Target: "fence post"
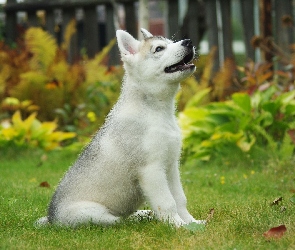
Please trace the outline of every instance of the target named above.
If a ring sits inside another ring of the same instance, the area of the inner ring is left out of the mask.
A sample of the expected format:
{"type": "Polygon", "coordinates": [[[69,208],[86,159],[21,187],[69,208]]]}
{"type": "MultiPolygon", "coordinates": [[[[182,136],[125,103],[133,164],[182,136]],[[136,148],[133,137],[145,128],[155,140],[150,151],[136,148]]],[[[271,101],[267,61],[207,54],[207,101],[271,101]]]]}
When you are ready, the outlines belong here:
{"type": "MultiPolygon", "coordinates": [[[[76,12],[75,8],[64,8],[62,9],[63,13],[63,17],[62,30],[63,38],[62,36],[63,41],[64,41],[66,30],[67,27],[71,20],[76,19],[76,12]]],[[[69,63],[73,63],[75,59],[75,56],[79,54],[78,52],[77,33],[76,31],[75,34],[73,34],[70,40],[69,47],[67,51],[67,59],[69,63]]]]}
{"type": "Polygon", "coordinates": [[[294,40],[293,35],[293,17],[292,13],[293,9],[292,0],[287,0],[281,1],[276,0],[274,1],[275,17],[275,22],[276,38],[275,36],[276,41],[281,49],[288,55],[290,55],[290,50],[289,45],[293,43],[294,40]]]}
{"type": "Polygon", "coordinates": [[[54,37],[56,37],[55,34],[55,16],[54,9],[49,9],[51,10],[46,10],[46,14],[45,19],[46,20],[45,27],[48,32],[54,37]]]}
{"type": "Polygon", "coordinates": [[[88,57],[93,58],[98,51],[100,46],[98,36],[99,36],[98,31],[98,22],[96,6],[92,6],[90,7],[84,8],[84,27],[85,43],[87,51],[88,57]]]}
{"type": "Polygon", "coordinates": [[[139,26],[137,38],[139,39],[144,37],[143,36],[141,33],[140,28],[149,29],[149,5],[148,0],[140,0],[138,1],[139,6],[138,13],[138,24],[139,26]]]}
{"type": "Polygon", "coordinates": [[[17,35],[17,21],[16,12],[12,11],[8,11],[10,12],[6,12],[6,24],[5,28],[6,38],[6,43],[10,44],[16,41],[17,35]]]}
{"type": "Polygon", "coordinates": [[[223,48],[224,54],[224,59],[228,58],[232,58],[234,57],[233,54],[232,41],[233,43],[232,34],[231,15],[231,0],[219,0],[220,5],[221,9],[221,16],[222,20],[221,24],[222,32],[222,38],[223,46],[219,49],[222,50],[223,48]]]}
{"type": "MultiPolygon", "coordinates": [[[[272,37],[273,33],[272,32],[272,19],[271,10],[272,12],[271,0],[260,0],[260,24],[261,34],[263,38],[267,38],[272,37]]],[[[272,55],[271,53],[266,51],[262,51],[263,59],[269,62],[272,62],[272,55]]]]}
{"type": "Polygon", "coordinates": [[[28,26],[31,27],[37,27],[39,26],[39,22],[36,11],[34,10],[29,10],[28,12],[27,10],[28,26]]]}
{"type": "MultiPolygon", "coordinates": [[[[209,49],[210,51],[213,47],[217,47],[218,49],[218,36],[217,17],[216,12],[217,14],[216,5],[216,0],[207,0],[206,2],[205,0],[206,18],[207,27],[208,33],[208,37],[209,49]]],[[[216,60],[214,60],[214,64],[212,68],[212,72],[217,72],[220,66],[219,61],[219,54],[217,50],[216,56],[215,54],[216,60]]]]}
{"type": "Polygon", "coordinates": [[[137,37],[137,28],[135,14],[135,9],[134,2],[126,2],[125,4],[124,2],[125,14],[126,18],[125,19],[125,28],[133,37],[137,37]]]}
{"type": "MultiPolygon", "coordinates": [[[[10,44],[16,41],[17,35],[17,21],[16,12],[14,11],[6,11],[6,23],[5,27],[6,39],[6,43],[10,44]]],[[[16,3],[16,0],[7,0],[7,5],[16,3]]]]}
{"type": "MultiPolygon", "coordinates": [[[[106,4],[106,41],[109,42],[116,36],[115,32],[114,15],[114,9],[112,4],[106,4]]],[[[119,52],[116,45],[111,50],[109,54],[109,65],[118,65],[120,62],[119,56],[119,52]]]]}
{"type": "Polygon", "coordinates": [[[199,18],[198,14],[197,13],[200,8],[200,3],[197,1],[193,0],[189,0],[188,7],[188,38],[192,40],[193,44],[196,46],[198,46],[200,42],[200,26],[198,18],[199,18]]]}
{"type": "Polygon", "coordinates": [[[178,40],[180,39],[180,35],[179,20],[178,21],[179,17],[178,0],[170,0],[168,3],[168,38],[174,40],[178,40]]]}
{"type": "Polygon", "coordinates": [[[254,26],[255,28],[254,19],[254,0],[241,0],[241,4],[242,22],[243,30],[245,43],[246,53],[247,58],[249,58],[254,61],[255,61],[255,50],[251,44],[251,39],[254,37],[255,33],[254,26]]]}

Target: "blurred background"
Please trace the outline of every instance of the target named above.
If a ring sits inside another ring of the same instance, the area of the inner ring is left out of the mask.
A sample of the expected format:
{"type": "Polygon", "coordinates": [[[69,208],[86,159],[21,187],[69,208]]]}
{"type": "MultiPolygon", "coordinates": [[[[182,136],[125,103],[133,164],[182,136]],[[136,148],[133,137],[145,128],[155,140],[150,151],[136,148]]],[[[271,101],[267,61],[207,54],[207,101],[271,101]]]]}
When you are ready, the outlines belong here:
{"type": "Polygon", "coordinates": [[[126,30],[135,37],[141,39],[140,27],[146,28],[155,35],[160,35],[176,40],[191,38],[199,54],[195,61],[197,69],[194,75],[183,82],[182,89],[178,95],[178,115],[186,141],[184,146],[200,153],[199,147],[203,147],[207,153],[216,146],[229,141],[244,151],[249,151],[254,144],[281,146],[285,138],[293,153],[295,145],[295,102],[294,81],[295,77],[294,36],[294,0],[288,0],[138,0],[5,0],[1,0],[0,13],[0,147],[8,144],[36,146],[51,149],[64,144],[60,141],[68,139],[82,141],[100,127],[119,94],[123,73],[115,38],[115,30],[120,29],[126,30]],[[61,134],[49,136],[55,129],[72,134],[61,134]],[[205,107],[208,117],[199,118],[205,107]],[[236,103],[227,107],[229,100],[236,103]],[[232,105],[237,105],[237,109],[232,109],[232,105]],[[212,111],[213,105],[218,111],[212,111]],[[214,118],[210,117],[215,112],[214,118]]]}
{"type": "MultiPolygon", "coordinates": [[[[42,27],[57,38],[59,45],[62,41],[65,28],[72,19],[76,20],[77,33],[72,40],[69,59],[71,62],[79,58],[81,50],[86,51],[91,58],[99,51],[114,37],[115,29],[125,29],[137,38],[138,27],[143,27],[150,30],[153,34],[160,35],[177,40],[190,37],[201,54],[206,54],[214,46],[218,46],[217,58],[215,70],[222,64],[226,57],[242,56],[256,61],[271,57],[267,55],[261,55],[260,51],[250,44],[254,36],[272,37],[283,50],[287,50],[288,44],[293,43],[293,0],[287,0],[168,0],[151,1],[145,0],[136,1],[130,0],[123,0],[119,1],[111,0],[87,0],[83,1],[73,0],[52,0],[48,1],[36,0],[1,0],[1,35],[7,43],[15,42],[28,27],[37,26],[42,27]]],[[[111,64],[119,63],[118,56],[114,52],[110,60],[111,64]]]]}

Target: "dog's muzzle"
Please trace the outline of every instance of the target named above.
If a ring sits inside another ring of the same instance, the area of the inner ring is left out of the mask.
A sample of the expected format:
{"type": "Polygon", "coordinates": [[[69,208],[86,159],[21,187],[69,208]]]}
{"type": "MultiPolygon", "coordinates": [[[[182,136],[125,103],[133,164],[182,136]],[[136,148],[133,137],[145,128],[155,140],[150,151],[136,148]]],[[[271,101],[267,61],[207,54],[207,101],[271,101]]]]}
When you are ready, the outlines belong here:
{"type": "Polygon", "coordinates": [[[173,73],[179,71],[189,70],[193,70],[195,67],[195,65],[191,63],[193,60],[195,55],[195,51],[191,41],[190,39],[186,39],[182,41],[181,46],[182,46],[186,47],[188,52],[187,53],[181,61],[177,63],[165,68],[165,72],[168,73],[173,73]]]}

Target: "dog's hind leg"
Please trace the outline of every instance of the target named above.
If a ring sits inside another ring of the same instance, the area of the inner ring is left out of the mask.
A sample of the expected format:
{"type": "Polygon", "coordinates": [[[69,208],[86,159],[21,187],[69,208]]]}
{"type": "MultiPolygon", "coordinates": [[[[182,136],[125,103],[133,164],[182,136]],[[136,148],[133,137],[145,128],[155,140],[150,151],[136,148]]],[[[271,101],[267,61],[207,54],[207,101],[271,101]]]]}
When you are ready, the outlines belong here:
{"type": "Polygon", "coordinates": [[[89,201],[82,201],[69,204],[65,204],[60,207],[57,212],[56,217],[53,221],[53,223],[75,227],[76,226],[90,223],[91,224],[106,225],[110,225],[114,224],[120,220],[120,217],[115,216],[104,206],[98,203],[89,201]]]}

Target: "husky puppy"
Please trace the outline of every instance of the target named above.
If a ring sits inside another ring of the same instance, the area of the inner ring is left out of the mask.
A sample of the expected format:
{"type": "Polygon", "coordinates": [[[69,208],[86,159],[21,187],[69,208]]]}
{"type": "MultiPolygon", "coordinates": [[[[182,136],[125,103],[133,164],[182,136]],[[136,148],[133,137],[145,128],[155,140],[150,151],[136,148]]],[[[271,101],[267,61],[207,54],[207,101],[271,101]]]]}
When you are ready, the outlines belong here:
{"type": "MultiPolygon", "coordinates": [[[[114,224],[136,212],[143,202],[147,201],[152,208],[152,212],[157,219],[171,223],[177,227],[193,222],[201,223],[205,221],[196,221],[186,208],[186,198],[181,184],[179,170],[179,161],[181,150],[181,135],[175,116],[175,95],[179,88],[179,82],[189,76],[195,71],[195,67],[192,63],[195,53],[191,40],[186,39],[178,42],[174,42],[163,37],[155,36],[143,29],[144,41],[135,40],[128,32],[120,30],[116,32],[117,40],[122,60],[124,64],[125,74],[121,94],[118,101],[109,114],[104,125],[85,148],[74,164],[68,171],[60,182],[49,205],[47,216],[37,220],[37,226],[52,223],[60,225],[73,226],[90,223],[104,225],[114,224]]],[[[145,214],[144,210],[136,214],[145,214]]],[[[151,214],[147,210],[146,214],[151,214]]]]}

